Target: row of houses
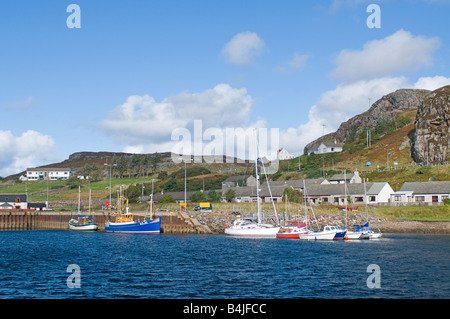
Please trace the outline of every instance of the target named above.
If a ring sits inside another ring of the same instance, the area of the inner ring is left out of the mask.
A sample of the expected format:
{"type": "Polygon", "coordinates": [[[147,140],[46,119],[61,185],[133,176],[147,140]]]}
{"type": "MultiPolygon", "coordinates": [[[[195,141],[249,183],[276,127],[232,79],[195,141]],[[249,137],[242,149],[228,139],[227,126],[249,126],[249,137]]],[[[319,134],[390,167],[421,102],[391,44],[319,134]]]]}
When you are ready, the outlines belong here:
{"type": "MultiPolygon", "coordinates": [[[[363,183],[357,171],[351,174],[338,174],[328,179],[322,178],[314,179],[278,181],[273,181],[268,184],[263,182],[260,186],[259,196],[261,201],[270,202],[272,198],[275,202],[281,202],[284,190],[288,187],[302,192],[308,202],[315,204],[331,204],[335,205],[364,204],[366,195],[366,201],[372,205],[439,205],[443,203],[445,199],[450,199],[450,181],[407,182],[403,184],[399,191],[395,192],[388,182],[369,182],[363,183]],[[306,190],[304,189],[303,182],[305,185],[306,190]]],[[[253,177],[248,177],[245,186],[240,186],[236,181],[241,179],[235,176],[233,180],[225,180],[222,184],[222,198],[225,198],[225,193],[230,189],[235,190],[235,202],[254,202],[257,200],[256,193],[256,179],[253,177]]]]}

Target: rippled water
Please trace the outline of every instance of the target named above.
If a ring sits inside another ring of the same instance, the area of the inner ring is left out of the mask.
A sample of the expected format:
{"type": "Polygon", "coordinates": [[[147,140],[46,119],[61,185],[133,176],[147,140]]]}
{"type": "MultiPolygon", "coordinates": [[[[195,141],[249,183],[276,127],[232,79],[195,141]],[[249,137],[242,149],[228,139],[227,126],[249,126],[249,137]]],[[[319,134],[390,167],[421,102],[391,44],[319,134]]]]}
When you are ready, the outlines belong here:
{"type": "Polygon", "coordinates": [[[425,298],[450,298],[450,236],[406,234],[386,234],[381,240],[324,242],[316,242],[282,239],[249,239],[228,237],[221,235],[174,235],[116,234],[99,232],[85,233],[66,231],[9,231],[0,233],[0,298],[189,298],[425,298]],[[79,265],[81,274],[80,288],[69,288],[67,284],[67,267],[72,264],[79,265]],[[367,279],[372,273],[367,272],[368,265],[379,265],[380,288],[368,288],[367,279]]]}

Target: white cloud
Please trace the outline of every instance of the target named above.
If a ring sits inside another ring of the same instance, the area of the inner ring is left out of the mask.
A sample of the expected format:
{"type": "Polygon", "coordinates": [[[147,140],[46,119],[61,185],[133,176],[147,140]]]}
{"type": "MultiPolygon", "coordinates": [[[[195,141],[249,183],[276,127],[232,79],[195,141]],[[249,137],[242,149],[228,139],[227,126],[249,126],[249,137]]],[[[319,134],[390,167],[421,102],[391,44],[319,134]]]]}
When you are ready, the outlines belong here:
{"type": "Polygon", "coordinates": [[[317,105],[323,113],[334,112],[352,114],[362,112],[369,108],[369,97],[371,100],[371,104],[384,95],[392,92],[400,88],[410,87],[410,85],[406,77],[400,76],[402,77],[389,77],[377,78],[369,80],[362,80],[350,83],[341,83],[334,89],[326,92],[321,96],[317,102],[317,105]]]}
{"type": "Polygon", "coordinates": [[[449,85],[450,85],[450,78],[449,78],[442,76],[436,76],[432,77],[425,77],[419,78],[417,82],[414,84],[414,88],[419,89],[425,89],[430,90],[432,91],[444,86],[449,85]]]}
{"type": "Polygon", "coordinates": [[[21,172],[22,171],[29,167],[33,167],[43,162],[54,159],[53,154],[55,143],[51,137],[32,130],[28,130],[18,137],[14,136],[10,131],[0,131],[0,148],[2,151],[0,154],[0,176],[4,177],[21,172]]]}
{"type": "Polygon", "coordinates": [[[423,36],[414,36],[408,31],[400,30],[383,39],[370,41],[365,44],[362,50],[350,51],[352,50],[342,50],[335,60],[336,69],[332,71],[332,75],[335,79],[343,81],[354,81],[379,77],[391,76],[400,71],[412,71],[432,64],[432,53],[440,46],[440,40],[437,38],[427,38],[423,36]]]}
{"type": "Polygon", "coordinates": [[[291,60],[286,63],[285,65],[279,66],[276,67],[276,71],[280,73],[285,74],[289,73],[291,71],[300,71],[304,68],[309,57],[308,55],[304,55],[300,54],[297,52],[295,52],[291,60]]]}
{"type": "Polygon", "coordinates": [[[203,129],[210,127],[220,128],[246,126],[253,101],[245,88],[239,89],[233,88],[227,84],[218,84],[214,88],[198,93],[183,92],[179,94],[165,98],[161,102],[157,102],[149,95],[140,96],[136,95],[128,97],[126,101],[111,111],[99,125],[105,132],[115,139],[117,143],[125,145],[126,150],[135,152],[168,151],[170,145],[171,135],[174,130],[180,128],[186,128],[193,131],[194,120],[202,120],[203,129]]]}
{"type": "Polygon", "coordinates": [[[264,42],[256,33],[252,32],[243,32],[235,35],[225,46],[222,51],[222,54],[226,61],[231,64],[244,65],[252,64],[254,57],[259,56],[262,52],[265,46],[264,42]]]}

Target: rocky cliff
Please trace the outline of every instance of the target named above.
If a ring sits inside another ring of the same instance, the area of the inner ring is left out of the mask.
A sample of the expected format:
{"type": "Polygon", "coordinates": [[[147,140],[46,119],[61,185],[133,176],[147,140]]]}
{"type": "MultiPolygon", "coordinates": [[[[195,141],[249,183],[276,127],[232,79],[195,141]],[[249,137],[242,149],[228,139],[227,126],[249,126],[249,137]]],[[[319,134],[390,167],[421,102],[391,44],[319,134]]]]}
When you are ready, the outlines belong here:
{"type": "Polygon", "coordinates": [[[305,152],[309,149],[313,149],[322,142],[331,141],[335,141],[338,143],[344,143],[352,130],[358,135],[367,129],[374,128],[380,120],[390,120],[409,111],[414,115],[418,108],[421,104],[426,95],[431,92],[427,90],[407,89],[401,89],[384,96],[380,99],[373,103],[369,110],[361,114],[355,116],[340,125],[340,126],[336,132],[325,135],[310,143],[305,148],[305,152]]]}
{"type": "Polygon", "coordinates": [[[415,129],[411,145],[411,155],[415,162],[420,163],[428,163],[450,161],[450,85],[438,89],[428,94],[424,99],[418,109],[415,122],[415,129]]]}

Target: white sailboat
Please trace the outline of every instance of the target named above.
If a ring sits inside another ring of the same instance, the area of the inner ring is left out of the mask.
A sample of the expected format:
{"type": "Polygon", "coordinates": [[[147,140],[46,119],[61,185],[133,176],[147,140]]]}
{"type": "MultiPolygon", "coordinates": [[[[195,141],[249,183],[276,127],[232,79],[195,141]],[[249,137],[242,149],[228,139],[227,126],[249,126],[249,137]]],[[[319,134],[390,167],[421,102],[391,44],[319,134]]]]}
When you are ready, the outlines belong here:
{"type": "Polygon", "coordinates": [[[366,208],[366,214],[367,222],[364,226],[363,229],[363,233],[361,237],[363,239],[377,239],[382,237],[382,234],[379,228],[378,224],[374,211],[372,207],[368,202],[367,197],[366,187],[365,180],[364,181],[365,202],[366,208]],[[379,232],[375,232],[371,230],[369,225],[368,218],[367,203],[370,207],[373,214],[373,216],[377,225],[378,231],[379,232]]]}
{"type": "Polygon", "coordinates": [[[79,187],[78,208],[78,214],[77,219],[72,218],[69,222],[69,229],[71,230],[86,231],[94,231],[98,230],[98,226],[90,215],[91,211],[91,189],[89,189],[89,214],[88,216],[80,214],[80,200],[81,194],[80,185],[79,187]]]}
{"type": "Polygon", "coordinates": [[[347,203],[347,195],[346,176],[346,170],[344,170],[344,186],[345,192],[344,190],[345,196],[346,198],[344,199],[345,203],[345,215],[346,213],[345,222],[346,223],[345,227],[342,228],[346,230],[347,230],[346,237],[346,239],[360,239],[362,234],[362,232],[357,228],[354,230],[348,230],[347,225],[347,214],[348,210],[347,203]]]}
{"type": "MultiPolygon", "coordinates": [[[[258,163],[259,157],[258,159],[257,135],[255,139],[256,156],[255,163],[256,188],[257,208],[257,221],[253,218],[240,218],[233,221],[232,225],[226,227],[224,231],[226,235],[236,236],[251,237],[273,237],[275,238],[280,228],[271,224],[265,223],[262,222],[261,213],[259,193],[259,184],[258,163]]],[[[275,205],[274,210],[277,222],[279,225],[275,205]]],[[[261,160],[262,166],[265,170],[264,165],[261,160]]],[[[270,185],[269,187],[269,191],[271,194],[270,185]]],[[[267,184],[269,180],[266,178],[267,184]]],[[[272,199],[273,206],[274,204],[272,199]]]]}

